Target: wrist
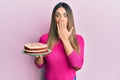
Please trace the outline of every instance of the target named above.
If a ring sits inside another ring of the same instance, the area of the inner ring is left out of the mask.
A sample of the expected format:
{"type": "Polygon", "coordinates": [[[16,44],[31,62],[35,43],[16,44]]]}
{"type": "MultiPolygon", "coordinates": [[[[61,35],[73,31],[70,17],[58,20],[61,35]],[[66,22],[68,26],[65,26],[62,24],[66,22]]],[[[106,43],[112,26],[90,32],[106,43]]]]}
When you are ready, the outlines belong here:
{"type": "Polygon", "coordinates": [[[69,40],[64,40],[63,43],[66,53],[68,56],[72,53],[73,49],[69,40]]]}
{"type": "Polygon", "coordinates": [[[69,43],[69,39],[63,39],[62,42],[65,43],[69,43]]]}

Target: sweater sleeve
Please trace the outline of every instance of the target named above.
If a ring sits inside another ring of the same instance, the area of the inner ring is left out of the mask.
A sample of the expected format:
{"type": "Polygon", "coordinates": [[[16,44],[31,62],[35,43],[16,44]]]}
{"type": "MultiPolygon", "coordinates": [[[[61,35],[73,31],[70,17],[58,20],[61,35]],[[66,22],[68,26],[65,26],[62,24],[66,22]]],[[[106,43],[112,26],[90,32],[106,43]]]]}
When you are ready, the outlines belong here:
{"type": "MultiPolygon", "coordinates": [[[[46,43],[48,36],[49,35],[45,34],[41,36],[39,40],[40,44],[41,43],[47,44],[46,43]]],[[[39,66],[36,62],[36,58],[34,61],[35,65],[39,68],[42,68],[44,65],[44,63],[40,65],[39,66]]],[[[44,62],[45,62],[45,61],[44,60],[44,62]]]]}
{"type": "Polygon", "coordinates": [[[78,35],[77,34],[77,39],[80,49],[80,53],[77,53],[76,50],[73,50],[71,54],[68,56],[68,60],[71,66],[73,67],[82,68],[82,67],[84,60],[84,41],[82,37],[78,35]]]}

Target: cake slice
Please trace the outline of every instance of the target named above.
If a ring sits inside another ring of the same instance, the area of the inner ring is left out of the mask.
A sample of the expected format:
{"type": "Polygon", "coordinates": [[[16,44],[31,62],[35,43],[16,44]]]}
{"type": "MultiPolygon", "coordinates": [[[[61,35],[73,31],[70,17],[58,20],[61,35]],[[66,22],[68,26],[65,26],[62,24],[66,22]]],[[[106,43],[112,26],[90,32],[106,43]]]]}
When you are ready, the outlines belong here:
{"type": "Polygon", "coordinates": [[[47,44],[39,43],[26,43],[24,46],[25,51],[24,49],[25,53],[43,53],[48,52],[48,48],[47,44]]]}

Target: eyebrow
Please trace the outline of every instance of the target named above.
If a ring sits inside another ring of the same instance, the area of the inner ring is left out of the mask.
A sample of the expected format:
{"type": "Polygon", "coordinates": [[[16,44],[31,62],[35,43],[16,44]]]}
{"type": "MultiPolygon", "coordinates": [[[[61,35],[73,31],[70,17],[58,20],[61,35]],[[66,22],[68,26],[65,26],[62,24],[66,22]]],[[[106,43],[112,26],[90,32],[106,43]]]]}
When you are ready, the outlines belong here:
{"type": "Polygon", "coordinates": [[[59,12],[55,12],[55,14],[61,14],[59,12]]]}

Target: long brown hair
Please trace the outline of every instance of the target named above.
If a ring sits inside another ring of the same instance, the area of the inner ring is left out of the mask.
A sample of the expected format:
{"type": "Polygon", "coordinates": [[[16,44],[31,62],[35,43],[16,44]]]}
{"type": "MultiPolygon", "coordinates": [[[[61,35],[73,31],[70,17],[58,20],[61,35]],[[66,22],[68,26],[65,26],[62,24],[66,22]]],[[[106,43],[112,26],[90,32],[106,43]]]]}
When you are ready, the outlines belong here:
{"type": "Polygon", "coordinates": [[[52,15],[51,21],[50,28],[48,35],[49,37],[48,38],[47,45],[48,43],[48,48],[51,49],[53,48],[55,43],[59,40],[58,32],[57,31],[57,27],[55,19],[55,13],[58,8],[62,7],[66,10],[68,18],[68,27],[67,25],[68,32],[73,26],[74,28],[71,35],[70,34],[69,40],[74,50],[75,49],[79,54],[80,50],[78,43],[76,39],[76,34],[74,22],[73,15],[72,11],[69,5],[63,2],[61,2],[59,3],[55,6],[53,10],[52,15]]]}

